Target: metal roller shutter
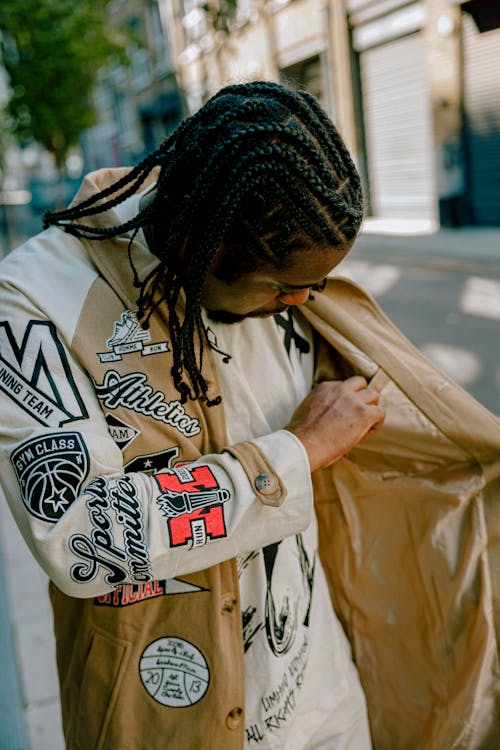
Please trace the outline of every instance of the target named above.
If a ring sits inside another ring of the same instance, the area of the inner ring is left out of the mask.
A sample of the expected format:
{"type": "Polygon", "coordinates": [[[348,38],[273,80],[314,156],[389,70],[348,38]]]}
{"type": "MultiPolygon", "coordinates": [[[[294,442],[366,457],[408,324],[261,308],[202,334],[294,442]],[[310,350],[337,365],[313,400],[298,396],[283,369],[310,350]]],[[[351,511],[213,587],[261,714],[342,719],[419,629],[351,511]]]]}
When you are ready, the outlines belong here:
{"type": "Polygon", "coordinates": [[[426,71],[424,47],[421,35],[417,33],[364,51],[360,55],[360,65],[367,157],[371,202],[371,212],[373,216],[391,218],[413,218],[434,220],[436,212],[436,197],[431,118],[426,80],[426,71]]]}
{"type": "Polygon", "coordinates": [[[495,30],[480,34],[469,14],[463,14],[464,65],[464,87],[469,198],[473,222],[482,225],[500,225],[500,30],[495,30]]]}

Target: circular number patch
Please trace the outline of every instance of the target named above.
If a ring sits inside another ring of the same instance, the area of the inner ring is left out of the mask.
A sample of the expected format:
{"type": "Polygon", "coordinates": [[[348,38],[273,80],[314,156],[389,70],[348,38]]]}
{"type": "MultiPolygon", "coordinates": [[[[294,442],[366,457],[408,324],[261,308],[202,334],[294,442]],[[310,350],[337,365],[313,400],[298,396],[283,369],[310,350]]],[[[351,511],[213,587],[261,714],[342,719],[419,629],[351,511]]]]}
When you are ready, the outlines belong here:
{"type": "Polygon", "coordinates": [[[148,693],[158,702],[166,706],[175,707],[185,707],[197,703],[207,691],[210,679],[210,675],[207,662],[200,650],[186,640],[175,637],[163,637],[148,645],[141,656],[139,667],[141,680],[148,693]]]}

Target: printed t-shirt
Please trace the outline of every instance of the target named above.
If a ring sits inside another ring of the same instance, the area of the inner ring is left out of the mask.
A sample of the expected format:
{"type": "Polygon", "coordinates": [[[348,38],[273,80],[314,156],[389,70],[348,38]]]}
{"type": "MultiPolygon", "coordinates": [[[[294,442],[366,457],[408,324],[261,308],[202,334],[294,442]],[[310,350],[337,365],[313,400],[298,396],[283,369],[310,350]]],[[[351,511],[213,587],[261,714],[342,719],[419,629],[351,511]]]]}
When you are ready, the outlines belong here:
{"type": "MultiPolygon", "coordinates": [[[[307,746],[308,741],[330,717],[342,727],[344,711],[353,669],[349,646],[332,607],[323,571],[317,553],[317,522],[313,513],[313,521],[304,532],[238,558],[238,566],[244,635],[246,674],[246,747],[261,750],[293,750],[307,746]]],[[[311,391],[313,374],[313,340],[310,326],[302,319],[288,311],[270,318],[249,318],[232,326],[205,319],[209,332],[218,349],[232,356],[228,363],[222,362],[222,356],[215,354],[231,443],[258,437],[283,428],[289,421],[297,405],[311,391]]],[[[304,503],[312,503],[312,497],[304,497],[304,503]]]]}

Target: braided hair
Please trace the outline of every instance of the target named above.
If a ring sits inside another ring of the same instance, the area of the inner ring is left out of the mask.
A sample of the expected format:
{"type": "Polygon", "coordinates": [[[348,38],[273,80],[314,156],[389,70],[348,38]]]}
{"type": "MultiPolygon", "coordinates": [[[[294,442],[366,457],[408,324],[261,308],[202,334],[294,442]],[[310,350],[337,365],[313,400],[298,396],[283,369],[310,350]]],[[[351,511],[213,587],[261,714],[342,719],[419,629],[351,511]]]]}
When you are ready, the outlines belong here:
{"type": "Polygon", "coordinates": [[[151,249],[160,262],[143,280],[134,279],[139,290],[137,314],[146,328],[153,311],[162,303],[168,304],[173,358],[172,376],[183,403],[189,398],[205,400],[209,406],[220,402],[220,397],[209,400],[207,384],[202,374],[203,344],[208,344],[201,314],[201,292],[209,268],[229,284],[245,273],[267,263],[284,270],[292,253],[335,247],[343,248],[355,238],[362,220],[363,204],[359,175],[338,132],[315,98],[305,91],[293,91],[275,82],[254,82],[224,87],[196,113],[182,122],[160,147],[121,179],[94,196],[67,209],[45,214],[45,226],[57,225],[78,236],[99,240],[131,232],[133,240],[139,228],[152,228],[155,245],[151,249]],[[130,220],[118,226],[104,227],[85,223],[85,217],[101,214],[137,192],[155,166],[161,166],[154,199],[130,220]],[[178,301],[182,288],[185,294],[185,308],[180,318],[178,301]]]}

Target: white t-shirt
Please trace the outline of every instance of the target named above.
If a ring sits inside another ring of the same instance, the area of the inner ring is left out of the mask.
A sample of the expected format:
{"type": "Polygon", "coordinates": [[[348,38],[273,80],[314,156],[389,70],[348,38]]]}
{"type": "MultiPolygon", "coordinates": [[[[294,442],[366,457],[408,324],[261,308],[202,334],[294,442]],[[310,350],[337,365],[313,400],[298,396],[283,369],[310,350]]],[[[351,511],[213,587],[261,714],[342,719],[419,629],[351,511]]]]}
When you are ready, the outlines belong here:
{"type": "MultiPolygon", "coordinates": [[[[317,553],[317,522],[313,513],[313,521],[306,531],[238,559],[246,661],[246,747],[262,750],[297,750],[304,747],[322,725],[338,712],[344,712],[349,689],[348,674],[352,673],[350,648],[332,607],[323,571],[317,553]]],[[[246,440],[281,429],[287,424],[297,405],[311,389],[313,373],[313,344],[312,333],[307,323],[289,312],[271,318],[249,318],[238,324],[227,325],[206,321],[218,348],[232,357],[226,365],[216,353],[217,364],[231,443],[246,440]]],[[[305,496],[304,503],[310,503],[312,499],[305,496]]]]}

